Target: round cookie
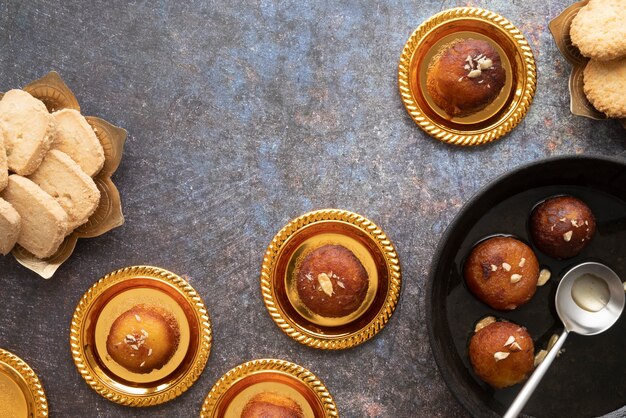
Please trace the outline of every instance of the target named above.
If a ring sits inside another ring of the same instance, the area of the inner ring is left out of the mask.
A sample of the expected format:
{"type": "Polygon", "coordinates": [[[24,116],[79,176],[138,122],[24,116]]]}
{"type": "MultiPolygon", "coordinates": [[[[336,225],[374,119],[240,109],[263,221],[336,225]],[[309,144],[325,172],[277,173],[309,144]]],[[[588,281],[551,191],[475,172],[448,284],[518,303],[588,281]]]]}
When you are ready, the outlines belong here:
{"type": "Polygon", "coordinates": [[[261,392],[251,398],[245,406],[241,414],[241,418],[263,418],[270,417],[293,418],[304,418],[302,410],[299,404],[293,400],[285,396],[270,392],[261,392]]]}
{"type": "Polygon", "coordinates": [[[471,338],[469,346],[469,357],[473,370],[479,378],[495,388],[502,388],[512,386],[525,380],[530,374],[534,367],[534,345],[531,337],[525,328],[510,322],[498,321],[490,324],[477,331],[471,338]]]}
{"type": "Polygon", "coordinates": [[[155,369],[160,369],[169,361],[178,348],[180,337],[179,325],[174,316],[168,311],[159,307],[140,304],[123,313],[113,322],[107,338],[106,346],[107,352],[112,359],[125,368],[136,373],[148,373],[155,369]]]}
{"type": "Polygon", "coordinates": [[[340,245],[328,245],[319,247],[305,255],[303,259],[296,268],[296,285],[298,294],[301,300],[312,312],[325,317],[340,317],[348,315],[356,311],[362,304],[366,296],[369,285],[369,276],[358,258],[348,249],[340,245]]]}
{"type": "Polygon", "coordinates": [[[503,310],[512,310],[529,301],[535,293],[539,274],[539,263],[531,248],[519,240],[509,237],[492,237],[481,242],[473,248],[464,265],[464,278],[469,289],[476,297],[494,309],[503,310]]]}
{"type": "Polygon", "coordinates": [[[604,61],[611,60],[626,56],[626,27],[624,23],[626,19],[626,6],[623,0],[590,0],[586,6],[581,8],[573,20],[570,29],[570,34],[572,42],[584,56],[597,60],[604,61]]]}
{"type": "Polygon", "coordinates": [[[473,39],[464,39],[455,41],[442,48],[441,52],[434,57],[427,71],[427,91],[435,103],[451,116],[464,116],[479,111],[495,100],[505,83],[506,77],[498,52],[486,41],[473,39]]]}
{"type": "Polygon", "coordinates": [[[560,259],[567,259],[577,255],[591,242],[596,229],[595,218],[590,208],[581,200],[570,196],[560,196],[545,200],[532,210],[530,221],[530,230],[532,241],[539,250],[553,258],[560,259]]]}
{"type": "Polygon", "coordinates": [[[619,118],[626,118],[626,58],[605,62],[590,60],[584,69],[583,76],[584,91],[586,96],[593,106],[599,111],[605,113],[608,117],[619,118]]]}

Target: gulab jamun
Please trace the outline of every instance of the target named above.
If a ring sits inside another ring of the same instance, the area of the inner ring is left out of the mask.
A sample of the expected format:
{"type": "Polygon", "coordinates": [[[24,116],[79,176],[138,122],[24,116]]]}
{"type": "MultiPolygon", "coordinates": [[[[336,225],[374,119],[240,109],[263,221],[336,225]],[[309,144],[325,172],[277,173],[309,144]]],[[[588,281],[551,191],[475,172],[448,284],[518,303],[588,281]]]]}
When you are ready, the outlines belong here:
{"type": "Polygon", "coordinates": [[[179,325],[175,317],[166,309],[156,306],[151,306],[140,304],[121,314],[113,323],[107,338],[106,346],[109,356],[116,362],[131,372],[140,373],[148,373],[155,369],[160,369],[170,360],[178,348],[180,337],[179,325]]]}
{"type": "Polygon", "coordinates": [[[489,42],[470,38],[456,40],[445,46],[441,50],[433,59],[427,71],[427,90],[433,101],[450,116],[466,116],[481,110],[494,101],[499,94],[505,84],[506,74],[502,64],[500,55],[489,42]]]}
{"type": "Polygon", "coordinates": [[[327,244],[315,249],[306,254],[296,268],[295,274],[297,291],[302,303],[315,313],[324,317],[340,317],[348,315],[356,311],[364,301],[369,287],[369,278],[366,270],[358,258],[348,249],[340,245],[327,244]]]}
{"type": "Polygon", "coordinates": [[[588,205],[580,199],[570,196],[561,196],[548,199],[536,206],[531,213],[530,222],[530,231],[533,243],[540,251],[555,259],[564,259],[571,258],[579,254],[591,242],[596,230],[596,223],[594,215],[588,205]]]}
{"type": "Polygon", "coordinates": [[[261,392],[250,399],[242,411],[241,418],[265,418],[270,417],[293,418],[303,418],[304,416],[301,408],[299,404],[290,398],[286,396],[270,392],[261,392]]]}
{"type": "Polygon", "coordinates": [[[535,293],[539,276],[539,263],[532,249],[524,243],[514,238],[501,236],[489,238],[481,242],[473,248],[464,265],[464,277],[469,290],[479,299],[494,309],[503,310],[512,310],[529,301],[535,293]]]}
{"type": "Polygon", "coordinates": [[[502,388],[511,386],[521,382],[529,376],[534,367],[534,345],[531,337],[525,328],[510,322],[498,321],[490,324],[477,331],[471,338],[469,346],[469,357],[473,370],[479,378],[495,388],[502,388]]]}

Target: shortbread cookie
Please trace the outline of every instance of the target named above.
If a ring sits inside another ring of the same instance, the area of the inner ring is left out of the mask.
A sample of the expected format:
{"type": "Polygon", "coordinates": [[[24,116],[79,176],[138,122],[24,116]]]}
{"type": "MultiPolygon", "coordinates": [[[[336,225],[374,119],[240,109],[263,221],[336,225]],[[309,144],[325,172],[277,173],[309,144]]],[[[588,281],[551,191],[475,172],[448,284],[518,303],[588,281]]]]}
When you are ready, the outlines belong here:
{"type": "Polygon", "coordinates": [[[57,150],[50,150],[39,167],[29,178],[57,201],[68,215],[68,233],[86,222],[96,209],[100,199],[100,193],[92,178],[83,172],[79,165],[66,154],[57,150]]]}
{"type": "Polygon", "coordinates": [[[0,192],[7,186],[8,182],[8,166],[5,145],[4,146],[5,140],[5,133],[4,129],[0,124],[0,192]]]}
{"type": "Polygon", "coordinates": [[[590,0],[588,4],[580,10],[572,22],[570,32],[572,42],[584,56],[597,60],[606,61],[626,56],[626,0],[590,0]]]}
{"type": "Polygon", "coordinates": [[[52,113],[57,123],[57,134],[54,142],[52,148],[57,149],[69,155],[82,169],[89,176],[93,177],[102,169],[105,160],[103,148],[90,125],[87,121],[78,111],[71,109],[65,109],[52,113]]]}
{"type": "Polygon", "coordinates": [[[0,121],[4,124],[5,132],[5,145],[9,170],[20,175],[28,175],[35,171],[52,144],[55,132],[55,120],[42,102],[23,90],[9,90],[0,101],[0,121]]]}
{"type": "Polygon", "coordinates": [[[67,230],[67,214],[55,200],[32,181],[24,177],[14,174],[9,177],[8,187],[2,192],[2,197],[7,200],[20,215],[22,224],[17,243],[38,258],[46,258],[52,256],[57,250],[65,238],[67,230]]]}
{"type": "Polygon", "coordinates": [[[21,219],[17,211],[6,201],[0,198],[0,254],[5,255],[9,253],[12,250],[18,239],[21,227],[21,219]]]}
{"type": "Polygon", "coordinates": [[[584,71],[584,92],[588,99],[596,109],[610,117],[619,118],[626,118],[626,57],[622,59],[604,62],[593,60],[589,61],[584,71]]]}

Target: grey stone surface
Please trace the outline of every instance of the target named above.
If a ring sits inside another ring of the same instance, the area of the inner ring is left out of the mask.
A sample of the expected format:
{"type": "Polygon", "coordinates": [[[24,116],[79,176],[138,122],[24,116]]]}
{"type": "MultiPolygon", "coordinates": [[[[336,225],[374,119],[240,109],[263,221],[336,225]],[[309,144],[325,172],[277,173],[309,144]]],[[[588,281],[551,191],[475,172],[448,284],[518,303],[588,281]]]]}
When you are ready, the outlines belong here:
{"type": "Polygon", "coordinates": [[[244,361],[263,357],[284,358],[311,369],[328,385],[343,417],[446,417],[467,415],[446,387],[434,363],[427,338],[424,307],[424,285],[436,243],[463,203],[494,177],[527,162],[561,153],[616,154],[624,150],[626,133],[616,122],[597,122],[570,115],[567,87],[568,64],[557,53],[546,24],[569,4],[569,0],[415,1],[386,2],[336,1],[148,2],[11,1],[0,4],[0,91],[24,85],[52,70],[57,70],[74,91],[85,114],[102,117],[130,131],[123,161],[114,179],[121,192],[127,224],[100,238],[80,241],[72,258],[47,282],[7,258],[0,259],[0,345],[22,357],[35,369],[45,385],[52,417],[197,416],[206,393],[224,372],[244,361]],[[76,371],[69,350],[70,317],[82,294],[101,276],[120,267],[144,263],[164,267],[187,277],[207,304],[214,325],[214,346],[205,372],[190,390],[170,403],[147,409],[133,409],[113,404],[91,391],[76,371]],[[258,277],[264,251],[274,234],[289,220],[309,210],[336,206],[361,213],[380,225],[396,245],[402,263],[404,284],[400,304],[390,323],[375,339],[357,348],[340,352],[315,351],[287,338],[273,323],[262,304],[258,277]],[[520,27],[531,43],[538,63],[539,87],[528,116],[510,135],[491,145],[467,150],[445,145],[430,138],[411,121],[397,93],[397,63],[407,37],[423,20],[442,9],[469,4],[502,13],[520,27]]]}

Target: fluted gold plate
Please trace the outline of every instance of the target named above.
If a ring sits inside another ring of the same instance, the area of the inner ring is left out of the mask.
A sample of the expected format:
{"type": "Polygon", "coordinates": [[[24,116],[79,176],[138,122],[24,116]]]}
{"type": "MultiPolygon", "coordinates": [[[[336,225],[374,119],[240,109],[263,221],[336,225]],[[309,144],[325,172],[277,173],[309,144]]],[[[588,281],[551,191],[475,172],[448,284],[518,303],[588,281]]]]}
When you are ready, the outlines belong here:
{"type": "MultiPolygon", "coordinates": [[[[120,195],[111,178],[120,164],[127,133],[124,129],[117,127],[102,119],[92,116],[85,117],[93,129],[104,150],[105,160],[103,169],[95,176],[94,180],[101,194],[100,202],[96,210],[86,223],[68,235],[55,254],[46,259],[38,259],[19,245],[15,247],[12,253],[16,260],[25,267],[47,279],[52,277],[57,270],[72,254],[79,238],[91,238],[99,236],[124,223],[120,195]]],[[[57,72],[53,71],[43,77],[28,84],[23,89],[43,102],[50,112],[65,109],[81,110],[76,98],[70,89],[63,81],[57,72]]]]}
{"type": "Polygon", "coordinates": [[[77,369],[88,385],[102,396],[114,402],[129,406],[142,407],[160,404],[172,400],[187,390],[198,378],[204,369],[209,357],[212,341],[212,331],[210,319],[204,303],[193,287],[178,275],[158,267],[142,266],[132,266],[115,271],[98,280],[84,295],[75,310],[71,324],[70,341],[72,355],[77,369]],[[113,322],[119,315],[136,305],[146,303],[168,309],[176,319],[180,329],[180,341],[176,352],[162,368],[153,370],[148,373],[134,373],[117,364],[107,353],[106,340],[113,322]]]}
{"type": "Polygon", "coordinates": [[[48,417],[49,410],[45,393],[42,385],[39,379],[33,370],[20,358],[8,351],[0,348],[0,416],[5,417],[18,417],[41,418],[48,417]]]}
{"type": "Polygon", "coordinates": [[[395,248],[382,230],[372,222],[359,214],[337,209],[324,209],[307,213],[291,221],[276,234],[266,251],[261,270],[261,290],[266,308],[277,326],[290,337],[303,344],[314,348],[335,350],[351,348],[368,340],[382,330],[392,316],[399,299],[401,287],[401,267],[395,248]],[[368,273],[369,281],[368,294],[363,302],[364,309],[358,309],[355,315],[337,318],[320,318],[310,314],[299,302],[293,283],[295,279],[294,266],[305,251],[327,244],[338,244],[347,248],[357,257],[368,273]]]}
{"type": "MultiPolygon", "coordinates": [[[[596,110],[587,98],[584,92],[583,73],[589,59],[581,54],[578,48],[572,43],[570,35],[570,28],[573,20],[581,9],[586,6],[589,0],[583,0],[575,3],[566,8],[563,12],[549,23],[550,30],[558,49],[563,56],[572,66],[569,79],[570,105],[570,110],[572,114],[597,120],[602,120],[609,119],[605,114],[596,110]]],[[[618,119],[622,126],[626,128],[626,119],[618,119]]]]}
{"type": "Polygon", "coordinates": [[[252,397],[263,392],[270,392],[285,396],[299,404],[305,418],[334,418],[339,417],[336,405],[331,395],[321,380],[308,370],[300,366],[284,360],[268,359],[261,359],[244,363],[230,370],[217,381],[205,399],[200,414],[200,418],[239,418],[243,409],[252,397]]]}
{"type": "Polygon", "coordinates": [[[525,116],[532,102],[536,87],[536,67],[532,49],[520,30],[505,18],[491,11],[472,7],[459,7],[443,11],[431,17],[419,26],[412,34],[405,45],[400,58],[398,70],[398,83],[400,95],[408,113],[417,125],[431,136],[443,142],[463,146],[481,145],[496,140],[511,131],[525,116]],[[438,53],[442,46],[454,40],[467,38],[484,39],[498,50],[507,76],[507,81],[499,96],[485,109],[464,117],[450,117],[433,102],[425,87],[426,72],[433,57],[438,53]]]}

